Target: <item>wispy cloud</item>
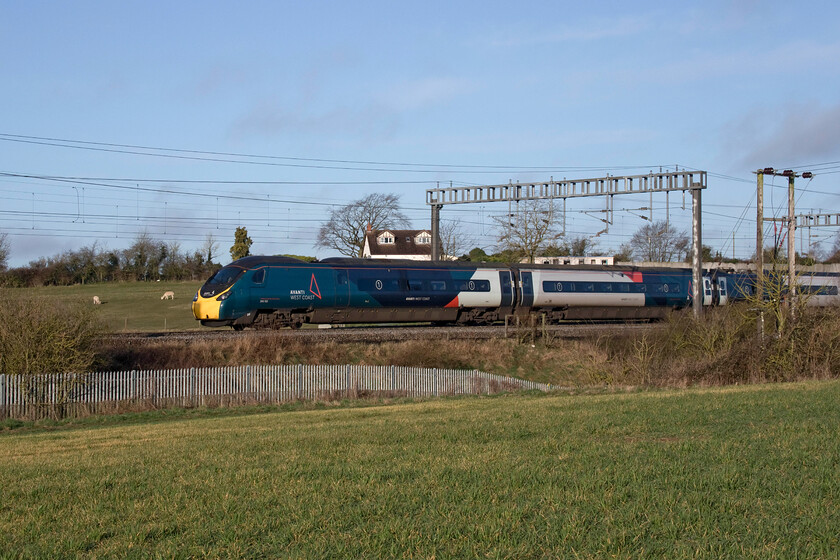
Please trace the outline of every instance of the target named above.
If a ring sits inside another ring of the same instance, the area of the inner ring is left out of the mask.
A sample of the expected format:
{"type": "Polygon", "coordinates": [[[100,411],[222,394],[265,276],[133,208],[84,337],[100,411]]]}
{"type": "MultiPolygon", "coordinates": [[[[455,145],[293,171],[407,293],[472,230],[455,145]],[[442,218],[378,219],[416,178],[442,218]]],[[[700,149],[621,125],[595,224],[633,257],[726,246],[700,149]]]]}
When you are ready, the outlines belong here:
{"type": "Polygon", "coordinates": [[[647,18],[626,16],[613,19],[600,19],[585,23],[573,25],[562,25],[548,29],[506,29],[497,33],[491,33],[487,42],[493,47],[516,47],[553,44],[569,42],[586,42],[637,35],[651,28],[651,23],[647,18]]]}
{"type": "Polygon", "coordinates": [[[466,79],[451,77],[431,77],[403,83],[388,89],[379,101],[383,104],[387,105],[398,111],[419,109],[443,103],[475,90],[475,85],[466,79]]]}
{"type": "Polygon", "coordinates": [[[736,164],[741,171],[745,168],[754,169],[769,166],[794,166],[827,157],[836,158],[840,151],[840,103],[828,107],[815,104],[793,104],[782,108],[758,111],[726,125],[723,130],[725,140],[723,144],[730,157],[734,156],[736,164]]]}
{"type": "Polygon", "coordinates": [[[372,105],[358,108],[339,106],[324,110],[317,110],[313,108],[302,110],[278,104],[264,103],[250,109],[233,122],[230,129],[232,137],[268,137],[292,134],[308,137],[313,137],[327,135],[331,136],[348,134],[365,139],[386,138],[392,134],[397,123],[390,110],[372,105]]]}

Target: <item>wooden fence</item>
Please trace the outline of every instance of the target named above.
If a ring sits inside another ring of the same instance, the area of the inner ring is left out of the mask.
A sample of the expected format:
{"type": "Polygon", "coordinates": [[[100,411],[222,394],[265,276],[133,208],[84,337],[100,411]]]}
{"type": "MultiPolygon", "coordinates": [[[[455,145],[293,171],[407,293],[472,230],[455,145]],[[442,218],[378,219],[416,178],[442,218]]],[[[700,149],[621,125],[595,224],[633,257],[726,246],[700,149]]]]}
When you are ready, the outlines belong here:
{"type": "Polygon", "coordinates": [[[0,374],[0,419],[11,418],[22,419],[59,418],[166,407],[231,406],[242,404],[272,404],[303,400],[327,400],[379,396],[425,397],[446,395],[485,394],[516,390],[550,390],[550,385],[495,375],[475,370],[434,369],[388,366],[320,366],[287,365],[283,366],[244,366],[142,371],[100,372],[84,374],[55,374],[25,377],[0,374]]]}

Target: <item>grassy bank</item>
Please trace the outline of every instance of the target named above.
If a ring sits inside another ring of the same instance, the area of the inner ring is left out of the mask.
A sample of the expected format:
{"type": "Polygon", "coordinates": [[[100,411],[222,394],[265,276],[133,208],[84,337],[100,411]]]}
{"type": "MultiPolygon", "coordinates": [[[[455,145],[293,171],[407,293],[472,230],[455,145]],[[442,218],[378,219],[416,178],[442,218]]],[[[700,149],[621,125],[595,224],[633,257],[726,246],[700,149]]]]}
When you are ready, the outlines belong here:
{"type": "Polygon", "coordinates": [[[515,338],[474,341],[436,339],[432,328],[428,338],[375,344],[301,341],[280,335],[252,337],[244,336],[212,341],[161,341],[140,345],[116,341],[102,348],[111,369],[200,367],[220,365],[304,363],[332,365],[351,364],[388,365],[474,369],[563,386],[645,386],[678,387],[840,378],[840,315],[836,309],[812,310],[800,317],[794,329],[780,335],[767,333],[762,344],[757,338],[754,317],[745,316],[746,306],[707,310],[699,321],[688,314],[676,314],[669,320],[647,330],[618,333],[614,331],[572,339],[549,336],[526,342],[515,338]]]}
{"type": "Polygon", "coordinates": [[[203,282],[113,282],[107,283],[61,287],[52,286],[35,288],[3,288],[6,293],[18,293],[43,298],[49,301],[61,300],[66,301],[78,300],[93,306],[93,296],[98,296],[103,305],[96,306],[97,314],[109,330],[117,332],[125,331],[134,332],[153,332],[169,330],[184,330],[200,328],[200,324],[192,316],[191,307],[192,299],[203,282]],[[160,300],[165,291],[175,291],[175,300],[160,300]]]}
{"type": "Polygon", "coordinates": [[[823,558],[837,556],[840,436],[835,414],[840,382],[589,396],[511,396],[488,399],[445,400],[368,408],[299,411],[170,420],[130,425],[0,433],[0,555],[7,557],[381,557],[514,557],[823,558]]]}

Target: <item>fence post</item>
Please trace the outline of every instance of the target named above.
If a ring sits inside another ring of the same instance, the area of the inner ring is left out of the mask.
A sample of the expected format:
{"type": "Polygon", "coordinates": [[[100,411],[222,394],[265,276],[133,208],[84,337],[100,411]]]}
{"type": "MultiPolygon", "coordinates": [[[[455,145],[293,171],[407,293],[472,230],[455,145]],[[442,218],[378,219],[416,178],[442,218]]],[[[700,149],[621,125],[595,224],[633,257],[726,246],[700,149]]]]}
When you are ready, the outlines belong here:
{"type": "Polygon", "coordinates": [[[135,400],[139,400],[139,391],[138,374],[137,370],[131,370],[131,382],[132,396],[135,400]]]}
{"type": "Polygon", "coordinates": [[[396,390],[396,377],[395,366],[391,364],[391,385],[390,390],[393,392],[397,391],[396,390]]]}
{"type": "Polygon", "coordinates": [[[299,363],[298,368],[298,399],[303,399],[303,365],[299,363]]]}
{"type": "Polygon", "coordinates": [[[246,392],[245,398],[250,400],[251,386],[251,366],[247,364],[246,369],[246,373],[245,394],[246,392]]]}
{"type": "Polygon", "coordinates": [[[193,366],[190,370],[189,393],[190,402],[190,406],[196,406],[197,399],[196,396],[196,370],[193,366]]]}
{"type": "Polygon", "coordinates": [[[350,366],[348,363],[345,367],[345,398],[350,398],[350,387],[351,379],[350,366]]]}
{"type": "Polygon", "coordinates": [[[0,414],[0,417],[9,417],[11,412],[7,409],[6,394],[6,374],[0,374],[0,410],[2,410],[2,414],[0,414]]]}

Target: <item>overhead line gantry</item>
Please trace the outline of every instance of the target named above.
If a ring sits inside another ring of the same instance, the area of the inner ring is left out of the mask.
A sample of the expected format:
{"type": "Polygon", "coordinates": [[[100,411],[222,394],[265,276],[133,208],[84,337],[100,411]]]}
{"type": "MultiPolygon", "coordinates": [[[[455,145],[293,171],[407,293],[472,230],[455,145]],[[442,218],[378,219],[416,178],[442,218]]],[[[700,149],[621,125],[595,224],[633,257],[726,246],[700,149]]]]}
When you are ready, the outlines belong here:
{"type": "Polygon", "coordinates": [[[707,173],[703,171],[676,170],[664,172],[651,172],[647,174],[597,177],[593,178],[553,180],[538,182],[511,182],[505,184],[474,186],[453,186],[428,189],[426,193],[426,203],[431,207],[432,251],[432,260],[440,260],[440,240],[439,233],[440,211],[444,205],[501,202],[517,202],[527,200],[551,200],[590,197],[607,197],[608,221],[612,208],[612,198],[617,195],[667,193],[675,191],[690,192],[692,196],[692,280],[693,307],[695,315],[699,315],[702,308],[702,300],[700,291],[702,271],[701,252],[701,191],[707,187],[707,173]]]}

